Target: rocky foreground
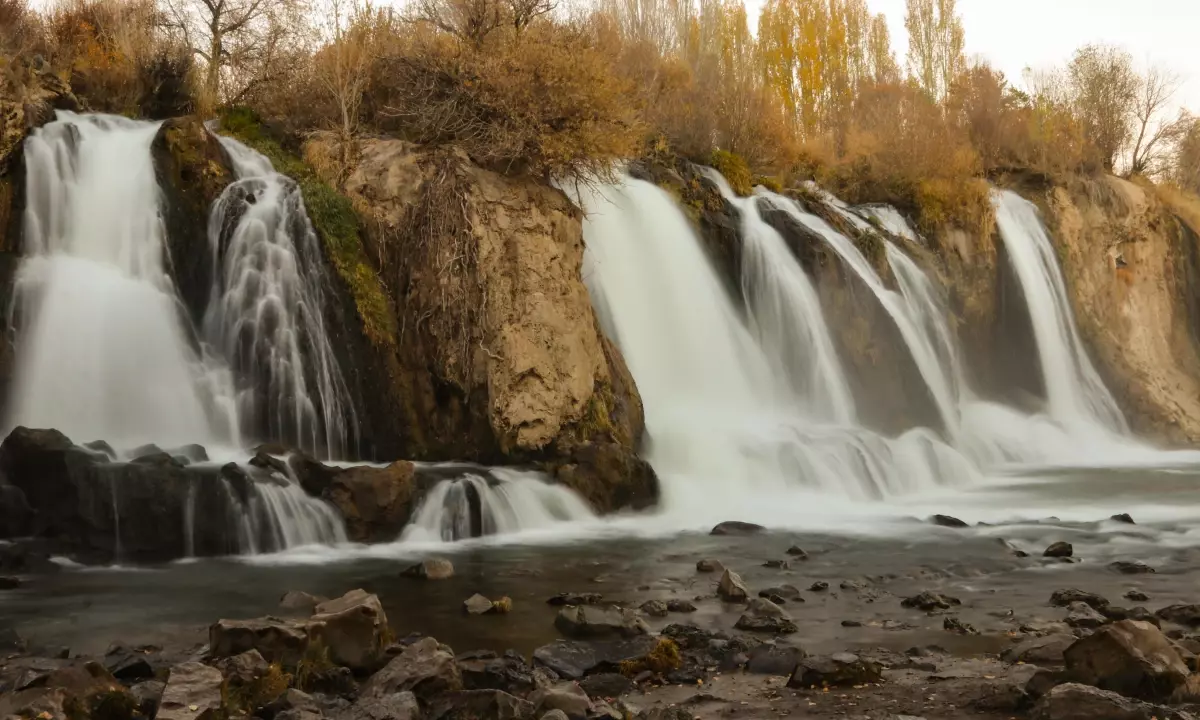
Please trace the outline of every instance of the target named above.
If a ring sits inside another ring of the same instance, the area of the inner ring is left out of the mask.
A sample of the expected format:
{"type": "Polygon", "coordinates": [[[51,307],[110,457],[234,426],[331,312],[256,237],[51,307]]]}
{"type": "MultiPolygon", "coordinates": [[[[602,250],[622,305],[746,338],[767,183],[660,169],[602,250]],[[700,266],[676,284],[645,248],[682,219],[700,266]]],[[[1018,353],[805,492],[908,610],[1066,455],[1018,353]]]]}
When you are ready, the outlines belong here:
{"type": "MultiPolygon", "coordinates": [[[[696,562],[697,596],[611,601],[596,593],[564,593],[548,598],[559,639],[536,648],[529,656],[501,648],[457,651],[431,637],[409,633],[417,619],[388,617],[378,596],[358,588],[332,600],[292,591],[284,596],[274,617],[217,620],[209,626],[205,643],[180,640],[173,648],[112,645],[102,657],[83,657],[64,649],[29,647],[17,637],[0,638],[0,719],[81,720],[262,718],[266,720],[547,720],[832,717],[889,720],[1032,717],[1042,720],[1179,720],[1200,717],[1200,642],[1200,605],[1172,604],[1157,608],[1144,592],[1128,590],[1125,608],[1094,592],[1071,588],[1054,591],[1039,610],[1018,620],[999,598],[987,612],[977,597],[961,601],[933,582],[923,591],[899,595],[847,580],[836,586],[820,580],[803,589],[787,584],[759,588],[715,559],[696,562]],[[814,654],[807,636],[815,628],[799,609],[840,592],[844,609],[878,607],[865,624],[890,616],[939,627],[937,640],[904,650],[850,643],[864,622],[827,620],[848,651],[814,654]]],[[[462,600],[463,623],[510,623],[513,600],[476,595],[462,600]]],[[[429,558],[403,572],[407,582],[439,586],[455,573],[450,561],[429,558]]],[[[1113,577],[1154,577],[1150,567],[1129,561],[1103,570],[1113,577]]],[[[1071,546],[1055,542],[1037,561],[1052,564],[1070,560],[1071,546]]],[[[713,533],[754,534],[756,526],[728,522],[713,533]]],[[[776,565],[805,563],[806,552],[794,546],[776,565]]]]}

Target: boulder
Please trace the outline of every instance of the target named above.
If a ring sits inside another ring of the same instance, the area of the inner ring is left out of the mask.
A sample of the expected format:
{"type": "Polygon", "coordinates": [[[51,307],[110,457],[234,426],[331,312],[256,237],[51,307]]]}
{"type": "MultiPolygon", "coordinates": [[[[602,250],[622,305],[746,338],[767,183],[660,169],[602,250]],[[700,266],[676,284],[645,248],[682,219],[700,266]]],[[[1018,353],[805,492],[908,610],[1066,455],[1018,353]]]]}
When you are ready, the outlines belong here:
{"type": "Polygon", "coordinates": [[[1168,639],[1160,630],[1151,624],[1132,620],[1125,620],[1105,626],[1089,636],[1074,643],[1064,653],[1066,667],[1072,678],[1081,682],[1128,696],[1148,700],[1169,696],[1174,689],[1186,681],[1189,674],[1188,668],[1168,639]]]}
{"type": "Polygon", "coordinates": [[[1050,666],[1059,666],[1064,663],[1064,651],[1078,640],[1075,636],[1064,634],[1052,634],[1044,636],[1029,638],[1002,653],[1002,659],[1009,663],[1021,662],[1030,664],[1050,666]]]}
{"type": "Polygon", "coordinates": [[[1043,553],[1043,557],[1056,558],[1069,558],[1073,556],[1073,546],[1069,543],[1060,541],[1052,544],[1045,549],[1043,553]]]}
{"type": "Polygon", "coordinates": [[[356,671],[367,671],[375,668],[381,660],[389,632],[387,617],[377,596],[357,588],[339,598],[323,602],[316,607],[309,626],[309,633],[312,638],[321,640],[329,652],[331,661],[356,671]]]}
{"type": "Polygon", "coordinates": [[[717,536],[743,536],[757,534],[761,533],[767,529],[763,526],[752,523],[737,521],[727,521],[718,524],[711,530],[710,534],[717,536]]]}
{"type": "Polygon", "coordinates": [[[653,617],[666,617],[669,612],[667,603],[661,600],[648,600],[642,604],[639,608],[643,614],[653,617]]]}
{"type": "Polygon", "coordinates": [[[133,685],[130,689],[130,694],[134,697],[135,706],[142,715],[147,718],[152,718],[156,716],[161,699],[167,683],[156,680],[148,680],[133,685]]]}
{"type": "Polygon", "coordinates": [[[35,687],[14,692],[0,693],[0,717],[9,718],[35,718],[39,720],[69,720],[67,709],[71,704],[71,699],[64,690],[57,688],[35,687]]]}
{"type": "Polygon", "coordinates": [[[812,584],[809,588],[810,592],[823,592],[828,591],[829,587],[828,582],[822,581],[817,581],[812,584]]]}
{"type": "Polygon", "coordinates": [[[362,543],[382,543],[396,540],[409,520],[417,500],[414,463],[406,461],[397,461],[383,468],[368,466],[354,466],[337,472],[321,495],[337,509],[344,519],[349,540],[362,543]]]}
{"type": "Polygon", "coordinates": [[[274,720],[322,720],[324,713],[315,698],[295,688],[290,688],[281,696],[270,705],[269,710],[275,710],[274,720]]]}
{"type": "Polygon", "coordinates": [[[702,559],[697,562],[696,567],[697,571],[707,573],[724,571],[724,566],[719,561],[710,559],[702,559]]]}
{"type": "Polygon", "coordinates": [[[925,611],[944,610],[962,604],[959,599],[929,591],[925,591],[913,596],[903,599],[901,603],[902,607],[919,609],[925,611]]]}
{"type": "Polygon", "coordinates": [[[805,657],[805,653],[801,648],[793,646],[784,646],[768,643],[753,648],[747,655],[746,672],[761,675],[790,676],[799,664],[805,657]]]}
{"type": "Polygon", "coordinates": [[[749,597],[749,593],[739,574],[729,569],[725,569],[718,584],[717,592],[722,599],[728,602],[745,602],[749,597]]]}
{"type": "Polygon", "coordinates": [[[450,578],[454,575],[453,563],[446,559],[435,558],[425,560],[408,568],[401,573],[402,576],[429,580],[442,580],[450,578]]]}
{"type": "Polygon", "coordinates": [[[1135,524],[1133,518],[1127,513],[1121,513],[1119,514],[1115,514],[1110,517],[1110,520],[1121,523],[1126,524],[1135,524]]]}
{"type": "Polygon", "coordinates": [[[839,653],[831,656],[812,657],[806,658],[798,664],[788,681],[788,687],[799,689],[820,688],[825,686],[840,687],[882,682],[881,668],[878,664],[849,653],[839,653]]]}
{"type": "Polygon", "coordinates": [[[220,671],[229,685],[235,687],[249,685],[265,675],[269,670],[269,664],[257,650],[251,650],[235,656],[218,660],[215,665],[220,671]]]}
{"type": "Polygon", "coordinates": [[[1143,592],[1135,589],[1127,591],[1123,596],[1127,599],[1136,602],[1146,602],[1150,600],[1150,596],[1143,592]]]}
{"type": "Polygon", "coordinates": [[[107,650],[104,659],[105,666],[115,678],[127,684],[134,683],[138,681],[151,679],[155,676],[155,672],[146,653],[120,645],[114,645],[107,650]]]}
{"type": "Polygon", "coordinates": [[[536,649],[533,654],[535,664],[549,669],[566,679],[579,679],[592,672],[619,670],[622,663],[634,662],[649,655],[657,645],[656,639],[647,635],[626,639],[584,642],[571,640],[559,640],[536,649]]]}
{"type": "Polygon", "coordinates": [[[1061,589],[1053,592],[1050,599],[1050,605],[1060,607],[1066,607],[1076,602],[1081,602],[1086,604],[1097,610],[1109,605],[1109,601],[1101,596],[1096,594],[1076,589],[1061,589]]]}
{"type": "Polygon", "coordinates": [[[270,663],[278,663],[286,667],[294,667],[299,664],[308,649],[310,638],[307,624],[268,617],[248,620],[220,620],[212,625],[209,630],[210,655],[215,658],[231,657],[255,649],[270,663]]]}
{"type": "Polygon", "coordinates": [[[502,657],[496,657],[489,652],[483,657],[460,657],[456,659],[463,682],[463,687],[467,690],[499,690],[515,695],[525,696],[534,686],[532,669],[521,656],[513,652],[509,652],[502,657]]]}
{"type": "Polygon", "coordinates": [[[970,526],[967,523],[957,518],[951,516],[938,514],[929,518],[929,522],[938,526],[952,528],[966,528],[970,526]]]}
{"type": "Polygon", "coordinates": [[[1160,619],[1177,624],[1195,628],[1200,626],[1200,605],[1196,604],[1178,604],[1162,608],[1155,613],[1160,619]]]}
{"type": "Polygon", "coordinates": [[[555,627],[564,635],[571,638],[587,638],[632,637],[649,633],[649,628],[636,612],[630,609],[611,607],[581,606],[568,606],[559,612],[555,620],[555,627]]]}
{"type": "Polygon", "coordinates": [[[441,694],[463,689],[462,676],[451,652],[432,638],[423,638],[409,646],[399,655],[395,657],[382,669],[373,675],[362,687],[360,698],[380,698],[407,691],[412,693],[420,700],[427,701],[441,694]]]}
{"type": "Polygon", "coordinates": [[[218,720],[224,717],[225,708],[222,691],[223,678],[219,670],[194,662],[187,662],[172,668],[162,695],[155,720],[218,720]]]}
{"type": "Polygon", "coordinates": [[[425,716],[422,713],[416,696],[411,691],[361,696],[349,707],[334,716],[334,720],[424,720],[425,716]]]}
{"type": "Polygon", "coordinates": [[[1077,628],[1096,628],[1109,622],[1108,618],[1103,614],[1094,609],[1088,604],[1081,602],[1076,602],[1071,604],[1067,607],[1068,613],[1065,621],[1067,625],[1077,628]]]}
{"type": "Polygon", "coordinates": [[[1116,561],[1109,564],[1108,567],[1115,572],[1128,575],[1143,574],[1151,574],[1157,572],[1154,568],[1140,561],[1116,561]]]}
{"type": "Polygon", "coordinates": [[[677,599],[671,599],[673,600],[668,600],[666,604],[668,612],[679,613],[692,613],[697,611],[697,607],[690,601],[677,599]]]}
{"type": "Polygon", "coordinates": [[[571,720],[586,720],[592,708],[592,704],[586,693],[576,682],[562,682],[554,685],[536,690],[529,696],[529,701],[533,704],[535,713],[545,713],[557,710],[562,711],[571,720]]]}
{"type": "Polygon", "coordinates": [[[787,549],[786,553],[790,556],[795,557],[801,560],[808,560],[808,553],[798,546],[792,546],[787,549]]]}
{"type": "Polygon", "coordinates": [[[788,600],[799,602],[805,602],[800,590],[794,586],[790,585],[784,585],[780,586],[774,586],[763,590],[758,593],[758,597],[764,597],[768,598],[774,596],[788,600]]]}
{"type": "Polygon", "coordinates": [[[484,717],[490,720],[531,720],[536,717],[533,708],[533,704],[528,701],[497,690],[475,690],[451,693],[437,699],[430,703],[429,720],[476,720],[484,717]]]}
{"type": "Polygon", "coordinates": [[[1031,716],[1034,720],[1193,720],[1191,715],[1124,697],[1117,693],[1082,684],[1068,683],[1053,688],[1042,697],[1034,707],[1031,716]]]}
{"type": "Polygon", "coordinates": [[[625,694],[634,688],[634,684],[629,678],[622,674],[613,672],[599,673],[587,676],[579,682],[580,687],[592,698],[616,698],[625,694]]]}
{"type": "Polygon", "coordinates": [[[778,634],[789,634],[797,632],[798,628],[787,613],[777,605],[769,600],[761,598],[754,598],[749,601],[746,613],[741,616],[735,625],[736,629],[755,632],[768,632],[778,634]]]}
{"type": "Polygon", "coordinates": [[[314,613],[318,605],[329,599],[301,591],[289,591],[282,596],[279,605],[280,610],[300,616],[309,617],[314,613]]]}

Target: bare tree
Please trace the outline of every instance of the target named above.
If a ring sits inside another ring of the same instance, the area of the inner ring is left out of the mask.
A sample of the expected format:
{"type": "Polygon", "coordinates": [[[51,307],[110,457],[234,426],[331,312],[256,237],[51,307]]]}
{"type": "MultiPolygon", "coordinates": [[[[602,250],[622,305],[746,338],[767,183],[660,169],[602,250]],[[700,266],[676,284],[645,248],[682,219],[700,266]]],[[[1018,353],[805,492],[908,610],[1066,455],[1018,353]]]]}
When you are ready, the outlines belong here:
{"type": "Polygon", "coordinates": [[[1172,149],[1171,166],[1169,172],[1169,179],[1183,189],[1193,192],[1200,192],[1200,119],[1190,118],[1185,122],[1179,138],[1172,149]]]}
{"type": "Polygon", "coordinates": [[[1118,154],[1126,148],[1131,138],[1131,113],[1139,88],[1139,80],[1130,55],[1117,47],[1104,45],[1089,45],[1077,50],[1067,68],[1067,74],[1072,107],[1082,126],[1085,135],[1099,151],[1104,168],[1110,171],[1114,169],[1118,154]]]}
{"type": "Polygon", "coordinates": [[[415,4],[417,20],[432,25],[442,31],[454,36],[476,48],[482,47],[488,36],[497,29],[507,24],[506,4],[496,0],[416,0],[415,4]]]}
{"type": "Polygon", "coordinates": [[[370,0],[326,0],[324,9],[327,20],[326,33],[326,47],[317,55],[315,71],[317,79],[335,100],[340,116],[339,138],[345,153],[359,125],[359,113],[371,66],[375,59],[379,33],[385,31],[386,20],[391,16],[377,11],[370,0]]]}
{"type": "Polygon", "coordinates": [[[1141,79],[1133,104],[1134,126],[1134,141],[1130,154],[1129,174],[1153,174],[1161,171],[1171,145],[1185,134],[1193,123],[1186,111],[1180,110],[1177,115],[1171,116],[1173,101],[1182,81],[1176,74],[1162,67],[1152,66],[1141,79]]]}

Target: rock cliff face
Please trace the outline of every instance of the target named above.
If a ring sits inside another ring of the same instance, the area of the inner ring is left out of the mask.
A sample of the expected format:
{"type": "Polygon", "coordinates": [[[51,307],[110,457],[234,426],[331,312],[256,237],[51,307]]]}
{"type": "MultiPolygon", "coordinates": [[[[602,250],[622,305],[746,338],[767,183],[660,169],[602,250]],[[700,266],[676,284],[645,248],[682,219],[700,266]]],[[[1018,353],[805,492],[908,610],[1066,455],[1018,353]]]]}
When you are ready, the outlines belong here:
{"type": "MultiPolygon", "coordinates": [[[[634,454],[643,427],[642,406],[634,383],[616,349],[601,334],[580,275],[583,248],[581,217],[561,192],[532,181],[507,178],[474,166],[464,155],[450,150],[426,150],[398,140],[367,140],[356,148],[357,163],[341,186],[365,222],[367,254],[378,267],[399,323],[390,389],[407,457],[535,464],[555,474],[602,510],[653,502],[656,486],[651,469],[634,454]]],[[[314,140],[306,151],[312,157],[328,151],[314,140]]]]}

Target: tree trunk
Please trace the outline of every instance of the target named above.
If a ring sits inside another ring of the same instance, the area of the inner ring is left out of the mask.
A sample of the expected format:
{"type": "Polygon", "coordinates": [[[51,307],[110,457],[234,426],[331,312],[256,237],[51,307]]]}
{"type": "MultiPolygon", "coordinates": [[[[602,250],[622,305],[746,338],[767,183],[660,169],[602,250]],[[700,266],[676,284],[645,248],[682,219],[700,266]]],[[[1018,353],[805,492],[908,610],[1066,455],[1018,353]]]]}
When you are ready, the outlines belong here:
{"type": "Polygon", "coordinates": [[[214,107],[220,104],[220,77],[222,50],[222,37],[214,22],[209,53],[209,63],[207,71],[206,84],[207,93],[214,107]]]}

